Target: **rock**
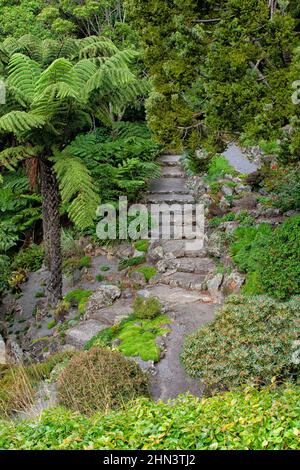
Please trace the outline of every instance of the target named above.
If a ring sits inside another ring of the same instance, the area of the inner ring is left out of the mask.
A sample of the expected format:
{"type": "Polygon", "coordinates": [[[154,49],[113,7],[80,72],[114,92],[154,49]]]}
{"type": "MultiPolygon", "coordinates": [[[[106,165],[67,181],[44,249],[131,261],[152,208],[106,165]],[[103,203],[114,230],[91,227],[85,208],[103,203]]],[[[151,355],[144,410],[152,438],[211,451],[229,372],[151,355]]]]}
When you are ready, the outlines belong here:
{"type": "Polygon", "coordinates": [[[217,274],[213,274],[208,276],[208,279],[205,280],[207,287],[208,292],[214,297],[219,297],[220,292],[219,291],[220,288],[223,280],[223,274],[219,273],[217,274]]]}
{"type": "Polygon", "coordinates": [[[162,247],[160,246],[153,246],[152,248],[151,244],[148,251],[148,259],[151,261],[156,262],[163,259],[164,257],[164,251],[162,247]]]}
{"type": "Polygon", "coordinates": [[[100,322],[91,319],[81,323],[74,327],[66,331],[65,335],[65,339],[67,343],[72,345],[79,349],[83,347],[87,341],[94,337],[97,333],[107,328],[109,326],[106,324],[101,324],[100,322]]]}
{"type": "Polygon", "coordinates": [[[136,284],[141,287],[145,285],[146,284],[146,280],[144,274],[140,272],[132,272],[130,275],[130,280],[136,284]]]}
{"type": "Polygon", "coordinates": [[[165,273],[167,271],[168,267],[169,264],[167,260],[163,259],[165,260],[161,260],[157,263],[156,267],[158,272],[161,273],[165,273]]]}
{"type": "Polygon", "coordinates": [[[124,289],[122,293],[122,298],[125,299],[131,299],[133,298],[133,294],[131,290],[128,288],[126,289],[124,289]]]}
{"type": "Polygon", "coordinates": [[[121,339],[117,338],[114,340],[113,340],[111,344],[114,346],[118,346],[122,343],[121,339]]]}
{"type": "Polygon", "coordinates": [[[84,318],[87,319],[91,315],[95,313],[104,307],[111,305],[115,300],[121,296],[121,290],[117,286],[113,285],[103,285],[99,287],[96,290],[89,299],[86,308],[84,318]]]}
{"type": "Polygon", "coordinates": [[[154,361],[148,360],[150,361],[143,361],[141,358],[137,357],[129,357],[128,359],[138,364],[141,369],[146,373],[148,373],[152,375],[155,374],[155,370],[154,361]]]}
{"type": "Polygon", "coordinates": [[[141,251],[135,250],[133,254],[133,257],[143,257],[145,256],[145,252],[141,251]]]}
{"type": "Polygon", "coordinates": [[[254,209],[257,205],[258,202],[257,195],[250,193],[239,199],[234,200],[233,202],[233,206],[241,209],[248,210],[254,209]]]}
{"type": "Polygon", "coordinates": [[[234,188],[235,193],[239,194],[245,192],[250,192],[251,190],[251,186],[247,185],[239,184],[235,187],[235,190],[234,188]]]}
{"type": "Polygon", "coordinates": [[[220,201],[219,204],[220,209],[224,211],[226,214],[228,210],[231,206],[230,202],[223,196],[220,201]]]}
{"type": "Polygon", "coordinates": [[[91,244],[86,245],[84,248],[84,252],[86,256],[92,256],[94,252],[94,248],[93,244],[89,243],[91,244]]]}
{"type": "Polygon", "coordinates": [[[220,258],[223,254],[224,252],[224,238],[221,232],[216,231],[211,234],[207,241],[207,245],[206,247],[208,254],[214,257],[220,258]]]}
{"type": "Polygon", "coordinates": [[[17,341],[15,336],[9,336],[6,342],[6,353],[7,363],[12,364],[17,364],[23,362],[24,355],[23,351],[17,341]]]}
{"type": "Polygon", "coordinates": [[[224,222],[220,224],[219,228],[220,230],[224,230],[226,234],[230,234],[231,233],[238,227],[239,223],[236,221],[227,221],[229,222],[224,222]]]}
{"type": "Polygon", "coordinates": [[[7,363],[6,358],[6,349],[4,341],[1,335],[0,336],[0,365],[6,364],[7,363]]]}
{"type": "Polygon", "coordinates": [[[233,189],[230,187],[225,185],[223,186],[222,186],[221,190],[224,195],[227,196],[232,196],[233,194],[233,189]]]}
{"type": "Polygon", "coordinates": [[[286,211],[288,212],[284,213],[284,216],[288,217],[292,217],[295,216],[300,215],[300,212],[296,210],[289,210],[291,211],[286,211]]]}
{"type": "Polygon", "coordinates": [[[226,214],[226,210],[222,209],[218,204],[214,203],[212,203],[209,207],[209,215],[213,216],[214,217],[222,217],[226,214]]]}
{"type": "Polygon", "coordinates": [[[225,295],[232,294],[236,294],[240,293],[240,290],[243,285],[245,281],[245,276],[240,273],[237,271],[234,271],[228,275],[226,273],[225,278],[222,287],[222,291],[225,295]]]}

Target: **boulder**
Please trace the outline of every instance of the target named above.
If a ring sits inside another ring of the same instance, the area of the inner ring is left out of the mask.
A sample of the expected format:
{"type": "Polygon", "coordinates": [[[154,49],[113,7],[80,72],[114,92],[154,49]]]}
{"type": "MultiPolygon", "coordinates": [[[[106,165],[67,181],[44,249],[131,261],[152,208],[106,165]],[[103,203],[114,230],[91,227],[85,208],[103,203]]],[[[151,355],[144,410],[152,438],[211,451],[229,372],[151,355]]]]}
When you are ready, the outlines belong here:
{"type": "Polygon", "coordinates": [[[6,352],[7,362],[11,364],[15,364],[22,363],[23,361],[24,356],[23,351],[17,341],[15,336],[14,335],[10,336],[9,336],[6,342],[6,352]]]}
{"type": "Polygon", "coordinates": [[[236,294],[240,293],[241,288],[245,282],[245,276],[238,272],[239,271],[234,271],[229,274],[230,275],[226,274],[225,277],[222,287],[222,292],[226,295],[232,294],[236,294]]]}
{"type": "Polygon", "coordinates": [[[208,254],[214,257],[220,258],[223,255],[224,251],[224,237],[221,232],[216,231],[211,234],[207,241],[206,249],[207,249],[208,254]]]}
{"type": "Polygon", "coordinates": [[[258,201],[257,195],[253,194],[254,193],[250,193],[239,199],[237,199],[233,201],[233,206],[239,208],[239,209],[248,210],[254,209],[257,205],[258,201]]]}
{"type": "Polygon", "coordinates": [[[223,279],[223,274],[219,273],[215,274],[208,275],[208,277],[205,281],[207,286],[207,289],[211,296],[215,297],[219,297],[220,292],[219,292],[223,279]]]}
{"type": "Polygon", "coordinates": [[[140,272],[135,271],[130,274],[130,278],[133,283],[141,287],[145,285],[146,284],[146,280],[144,274],[140,272]]]}
{"type": "Polygon", "coordinates": [[[1,335],[0,336],[0,365],[6,364],[6,349],[4,341],[1,335]]]}
{"type": "Polygon", "coordinates": [[[226,196],[232,196],[233,194],[233,188],[229,186],[225,185],[223,185],[221,189],[222,193],[226,196]]]}
{"type": "Polygon", "coordinates": [[[148,252],[148,259],[151,261],[156,262],[163,259],[164,257],[164,251],[162,247],[160,246],[156,246],[150,245],[148,252]]]}
{"type": "Polygon", "coordinates": [[[115,300],[121,296],[121,290],[117,286],[113,285],[103,285],[99,287],[96,290],[89,299],[86,307],[85,314],[86,320],[91,315],[96,313],[102,308],[111,305],[115,300]]]}

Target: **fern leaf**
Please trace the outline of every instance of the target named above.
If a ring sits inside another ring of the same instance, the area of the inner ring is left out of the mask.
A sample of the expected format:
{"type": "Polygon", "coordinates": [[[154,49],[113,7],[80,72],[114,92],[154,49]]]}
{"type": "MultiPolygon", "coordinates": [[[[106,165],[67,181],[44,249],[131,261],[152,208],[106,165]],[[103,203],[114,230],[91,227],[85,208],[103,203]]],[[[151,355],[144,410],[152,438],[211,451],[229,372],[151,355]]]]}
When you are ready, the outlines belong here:
{"type": "Polygon", "coordinates": [[[5,167],[10,170],[14,170],[16,166],[17,168],[18,163],[26,158],[30,158],[37,155],[37,148],[35,147],[15,146],[17,147],[11,147],[4,150],[0,152],[0,165],[6,166],[5,167]]]}
{"type": "Polygon", "coordinates": [[[34,95],[35,87],[37,81],[41,73],[41,69],[37,63],[26,56],[20,53],[12,54],[9,64],[9,73],[8,84],[15,88],[17,92],[21,94],[22,98],[26,101],[27,105],[31,103],[34,95]]]}
{"type": "Polygon", "coordinates": [[[80,229],[84,229],[90,227],[93,223],[96,214],[96,210],[99,203],[99,198],[95,190],[92,178],[89,171],[80,158],[67,155],[65,153],[56,155],[53,159],[55,163],[54,167],[57,177],[61,193],[62,203],[64,204],[68,204],[68,211],[70,218],[80,229]]]}
{"type": "Polygon", "coordinates": [[[27,131],[29,131],[35,128],[41,128],[45,123],[44,118],[36,114],[24,112],[25,111],[11,111],[5,115],[0,118],[0,130],[14,133],[15,135],[19,135],[27,131]]]}

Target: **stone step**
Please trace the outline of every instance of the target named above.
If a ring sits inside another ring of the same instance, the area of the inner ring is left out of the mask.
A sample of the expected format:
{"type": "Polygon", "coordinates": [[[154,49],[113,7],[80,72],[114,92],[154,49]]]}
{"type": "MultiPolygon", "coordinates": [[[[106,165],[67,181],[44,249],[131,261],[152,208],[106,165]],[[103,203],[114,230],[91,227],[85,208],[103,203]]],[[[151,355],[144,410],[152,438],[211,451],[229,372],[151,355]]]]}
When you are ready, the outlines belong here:
{"type": "Polygon", "coordinates": [[[163,166],[161,172],[161,176],[165,178],[183,178],[185,177],[185,173],[184,172],[180,166],[174,166],[168,167],[170,166],[163,166]]]}
{"type": "Polygon", "coordinates": [[[174,194],[172,193],[181,194],[189,194],[189,190],[186,185],[184,178],[160,178],[151,182],[149,188],[148,193],[155,193],[174,194]]]}
{"type": "Polygon", "coordinates": [[[157,161],[163,165],[168,166],[178,166],[180,163],[181,157],[183,156],[179,155],[163,155],[159,157],[157,161]]]}
{"type": "Polygon", "coordinates": [[[148,194],[146,197],[146,202],[151,203],[155,203],[162,204],[160,203],[175,204],[190,204],[194,203],[194,198],[192,195],[188,194],[164,194],[154,193],[152,194],[148,194]]]}
{"type": "MultiPolygon", "coordinates": [[[[162,240],[158,243],[161,247],[166,258],[170,257],[177,258],[197,258],[195,257],[203,258],[207,257],[207,250],[202,247],[200,248],[196,247],[193,249],[189,248],[190,241],[182,240],[162,240]]],[[[157,246],[158,242],[154,242],[152,246],[157,246]]],[[[151,252],[151,245],[150,250],[151,252]]]]}
{"type": "Polygon", "coordinates": [[[124,318],[128,317],[132,312],[132,300],[123,299],[119,299],[114,302],[112,306],[109,306],[96,311],[89,316],[89,318],[96,320],[102,323],[106,323],[112,325],[119,322],[124,318]]]}
{"type": "Polygon", "coordinates": [[[75,326],[67,330],[65,334],[65,340],[66,344],[71,344],[76,348],[81,349],[85,344],[88,341],[101,331],[111,326],[105,322],[102,323],[94,319],[90,319],[83,322],[79,323],[75,326]]]}
{"type": "Polygon", "coordinates": [[[161,284],[156,285],[147,287],[145,290],[137,292],[139,295],[148,296],[152,296],[156,297],[160,300],[162,304],[168,305],[171,307],[176,307],[180,306],[184,308],[190,306],[199,305],[201,302],[208,303],[212,302],[212,298],[208,293],[204,292],[189,291],[181,288],[171,287],[169,285],[161,284]]]}
{"type": "Polygon", "coordinates": [[[206,275],[204,274],[198,274],[182,272],[167,272],[160,277],[160,283],[169,285],[171,287],[179,287],[185,289],[189,289],[199,291],[203,291],[203,286],[206,275]]]}
{"type": "Polygon", "coordinates": [[[208,258],[178,258],[176,259],[167,259],[163,261],[163,267],[168,270],[172,270],[177,269],[178,272],[189,273],[201,274],[206,276],[215,266],[215,264],[212,259],[208,258]]]}

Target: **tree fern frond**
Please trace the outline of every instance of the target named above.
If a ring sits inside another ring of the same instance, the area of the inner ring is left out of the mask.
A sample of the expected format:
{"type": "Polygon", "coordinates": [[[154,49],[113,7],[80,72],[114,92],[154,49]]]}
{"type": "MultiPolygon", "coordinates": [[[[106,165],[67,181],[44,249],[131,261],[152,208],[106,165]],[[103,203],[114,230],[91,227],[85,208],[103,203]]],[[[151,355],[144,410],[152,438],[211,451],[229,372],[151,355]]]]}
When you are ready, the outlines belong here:
{"type": "Polygon", "coordinates": [[[46,123],[43,117],[36,114],[36,115],[22,111],[11,111],[5,115],[0,118],[0,130],[14,133],[15,135],[19,135],[27,131],[29,131],[35,128],[41,128],[46,123]]]}
{"type": "Polygon", "coordinates": [[[36,83],[41,73],[41,70],[39,64],[31,59],[24,55],[19,53],[12,54],[9,64],[9,73],[8,84],[15,88],[16,91],[21,94],[23,100],[30,104],[33,98],[36,83]]]}
{"type": "Polygon", "coordinates": [[[92,178],[88,169],[80,159],[63,153],[56,155],[54,159],[55,163],[54,167],[57,177],[61,193],[62,203],[64,204],[68,204],[68,211],[70,218],[79,228],[84,229],[92,225],[96,214],[96,210],[99,203],[99,198],[95,190],[92,178]]]}
{"type": "Polygon", "coordinates": [[[2,165],[6,167],[6,168],[13,171],[20,161],[26,158],[31,158],[37,154],[37,147],[21,146],[15,146],[17,147],[12,147],[5,149],[0,152],[0,166],[2,165]]]}
{"type": "Polygon", "coordinates": [[[71,73],[72,67],[72,63],[68,60],[63,58],[59,58],[52,62],[50,66],[46,67],[48,68],[42,72],[36,84],[36,94],[42,94],[44,90],[48,87],[53,84],[58,84],[56,83],[62,82],[66,83],[72,86],[72,77],[71,73]]]}
{"type": "Polygon", "coordinates": [[[92,58],[110,56],[118,52],[118,48],[114,45],[112,41],[106,38],[100,38],[96,36],[91,36],[80,40],[80,46],[79,57],[80,59],[87,58],[92,58]]]}

